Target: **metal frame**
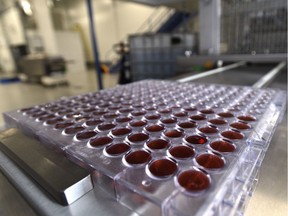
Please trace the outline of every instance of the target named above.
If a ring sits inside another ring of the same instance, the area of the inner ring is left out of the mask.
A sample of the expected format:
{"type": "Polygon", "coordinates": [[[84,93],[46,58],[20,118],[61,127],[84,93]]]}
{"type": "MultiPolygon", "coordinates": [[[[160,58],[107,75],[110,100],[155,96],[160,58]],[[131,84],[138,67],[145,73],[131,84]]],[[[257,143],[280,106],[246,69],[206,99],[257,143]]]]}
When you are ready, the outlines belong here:
{"type": "Polygon", "coordinates": [[[199,52],[202,54],[219,54],[220,52],[220,41],[221,37],[220,33],[221,29],[221,1],[219,0],[208,0],[204,1],[199,1],[199,52]]]}
{"type": "MultiPolygon", "coordinates": [[[[136,215],[133,211],[122,205],[114,200],[109,194],[105,192],[96,185],[93,190],[89,192],[84,196],[80,199],[75,202],[71,205],[65,206],[60,205],[51,198],[43,189],[39,187],[37,183],[30,180],[32,179],[18,167],[0,150],[0,170],[12,184],[17,190],[31,206],[36,213],[40,215],[47,216],[61,215],[68,216],[72,216],[83,215],[87,216],[102,215],[112,216],[113,215],[125,216],[130,215],[136,215]]],[[[22,210],[18,208],[16,204],[15,211],[20,214],[22,210]]]]}
{"type": "MultiPolygon", "coordinates": [[[[284,7],[287,5],[287,1],[285,0],[278,0],[279,3],[277,4],[276,5],[274,1],[255,1],[245,2],[245,4],[239,4],[237,8],[237,12],[240,13],[247,12],[247,10],[250,10],[254,8],[258,10],[275,9],[282,7],[284,7]]],[[[227,10],[225,10],[225,14],[233,14],[233,7],[226,5],[227,10]]]]}
{"type": "Polygon", "coordinates": [[[235,63],[227,66],[222,67],[208,71],[198,74],[187,77],[178,80],[176,81],[183,83],[181,82],[186,82],[198,79],[204,77],[209,76],[214,74],[219,73],[226,71],[242,66],[246,64],[243,60],[242,62],[235,63]]]}
{"type": "Polygon", "coordinates": [[[265,75],[255,83],[252,87],[257,88],[261,88],[268,84],[269,82],[273,80],[280,71],[286,66],[286,62],[282,62],[280,63],[279,63],[276,67],[271,70],[265,75]]]}
{"type": "MultiPolygon", "coordinates": [[[[247,63],[244,61],[240,61],[242,62],[239,62],[222,67],[211,70],[194,75],[179,79],[177,81],[181,83],[196,80],[205,77],[209,76],[226,71],[245,65],[247,63]]],[[[257,88],[261,88],[263,87],[272,81],[282,69],[286,67],[286,61],[283,61],[278,64],[278,65],[268,72],[263,76],[256,82],[254,83],[252,87],[257,88]]]]}
{"type": "Polygon", "coordinates": [[[93,8],[91,0],[86,0],[87,5],[89,22],[90,26],[90,31],[92,43],[93,52],[94,56],[94,63],[96,71],[98,84],[98,88],[99,90],[103,89],[102,73],[100,64],[98,50],[96,36],[95,30],[94,17],[93,8]]]}
{"type": "Polygon", "coordinates": [[[287,63],[287,54],[285,53],[280,53],[278,54],[261,54],[253,55],[249,54],[221,55],[205,55],[186,57],[178,57],[177,60],[177,64],[180,66],[192,66],[196,64],[201,64],[207,61],[216,61],[220,60],[226,62],[234,62],[243,61],[257,63],[277,63],[282,61],[286,61],[287,63]]]}

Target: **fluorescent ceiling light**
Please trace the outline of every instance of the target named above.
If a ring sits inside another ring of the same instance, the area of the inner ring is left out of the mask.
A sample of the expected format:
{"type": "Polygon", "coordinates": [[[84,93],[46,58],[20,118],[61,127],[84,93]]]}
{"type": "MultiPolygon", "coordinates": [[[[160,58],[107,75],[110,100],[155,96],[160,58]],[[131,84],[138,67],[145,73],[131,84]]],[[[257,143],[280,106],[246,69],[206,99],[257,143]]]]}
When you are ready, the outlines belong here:
{"type": "Polygon", "coordinates": [[[23,10],[26,15],[31,16],[33,13],[31,8],[31,4],[26,0],[21,0],[20,3],[23,10]]]}

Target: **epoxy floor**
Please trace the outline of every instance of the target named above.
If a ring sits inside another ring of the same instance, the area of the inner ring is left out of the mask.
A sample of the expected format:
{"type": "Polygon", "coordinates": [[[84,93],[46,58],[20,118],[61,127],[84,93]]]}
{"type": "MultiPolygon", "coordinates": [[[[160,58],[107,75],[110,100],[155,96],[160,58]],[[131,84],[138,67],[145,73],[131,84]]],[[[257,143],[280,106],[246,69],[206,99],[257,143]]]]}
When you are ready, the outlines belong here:
{"type": "MultiPolygon", "coordinates": [[[[55,100],[63,96],[70,96],[77,95],[98,90],[95,71],[89,70],[90,71],[75,73],[67,73],[67,78],[69,82],[68,86],[45,87],[39,84],[21,83],[0,84],[0,101],[1,99],[0,108],[1,115],[0,120],[0,126],[4,124],[2,113],[8,111],[33,105],[44,103],[55,100]]],[[[103,74],[103,82],[104,88],[109,88],[117,85],[118,79],[118,74],[103,74]]]]}

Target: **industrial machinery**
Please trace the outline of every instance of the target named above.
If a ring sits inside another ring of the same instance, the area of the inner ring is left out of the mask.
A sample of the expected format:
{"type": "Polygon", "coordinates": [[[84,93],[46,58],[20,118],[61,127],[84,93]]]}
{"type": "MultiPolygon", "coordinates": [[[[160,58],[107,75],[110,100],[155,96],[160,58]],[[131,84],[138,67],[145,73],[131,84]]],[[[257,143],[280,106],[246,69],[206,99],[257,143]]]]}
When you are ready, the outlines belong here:
{"type": "Polygon", "coordinates": [[[147,78],[161,79],[174,76],[179,75],[181,71],[177,66],[176,61],[178,56],[182,56],[183,54],[188,52],[192,54],[196,50],[195,40],[195,36],[192,34],[175,33],[171,34],[165,33],[159,33],[155,34],[133,35],[129,36],[130,54],[130,61],[132,73],[132,77],[134,81],[141,80],[147,78]]]}
{"type": "MultiPolygon", "coordinates": [[[[279,191],[283,191],[286,184],[287,172],[287,123],[281,119],[286,118],[287,78],[287,50],[281,46],[288,41],[272,41],[267,46],[263,39],[272,40],[269,23],[273,26],[277,23],[283,23],[283,1],[234,1],[206,0],[200,2],[200,17],[208,17],[211,27],[200,24],[200,33],[199,56],[192,55],[194,47],[194,37],[190,34],[149,34],[130,36],[131,65],[134,81],[155,76],[161,80],[143,80],[112,88],[70,97],[63,97],[58,100],[10,111],[4,113],[5,125],[0,135],[0,170],[20,193],[38,215],[111,215],[202,216],[243,215],[253,193],[260,194],[265,190],[265,198],[256,199],[257,207],[263,205],[263,200],[268,200],[277,213],[279,191]],[[202,64],[209,60],[219,67],[200,73],[194,72],[176,77],[174,65],[190,67],[195,64],[202,64]],[[253,5],[260,6],[259,13],[249,12],[253,5]],[[269,184],[263,186],[254,192],[257,184],[264,181],[269,184]],[[232,9],[223,12],[221,17],[219,13],[221,7],[232,9]],[[260,29],[260,23],[264,19],[266,28],[260,29]],[[238,9],[240,15],[233,18],[238,9]],[[245,17],[243,24],[239,17],[245,17]],[[244,33],[234,34],[234,30],[244,33]]],[[[11,206],[10,200],[3,200],[2,205],[11,206]]],[[[283,29],[278,26],[277,31],[283,38],[283,29]]],[[[14,212],[22,212],[22,208],[17,207],[14,212]]],[[[263,215],[262,208],[259,215],[263,215]]]]}
{"type": "Polygon", "coordinates": [[[66,72],[65,61],[62,57],[49,57],[42,54],[36,54],[32,55],[28,55],[24,57],[22,57],[19,64],[21,73],[20,76],[21,80],[23,81],[40,83],[46,86],[52,86],[62,84],[68,84],[67,77],[66,79],[65,72],[66,72]]]}

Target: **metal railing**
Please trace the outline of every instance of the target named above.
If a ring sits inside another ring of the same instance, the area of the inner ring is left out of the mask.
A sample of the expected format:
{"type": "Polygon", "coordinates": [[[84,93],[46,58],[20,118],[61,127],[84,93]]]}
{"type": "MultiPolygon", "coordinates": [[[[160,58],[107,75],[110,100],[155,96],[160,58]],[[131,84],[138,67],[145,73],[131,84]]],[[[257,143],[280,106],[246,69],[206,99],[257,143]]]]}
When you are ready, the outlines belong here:
{"type": "Polygon", "coordinates": [[[221,2],[221,42],[224,46],[222,52],[224,54],[262,54],[287,53],[287,0],[263,0],[259,1],[249,0],[239,0],[235,1],[223,0],[221,2]]]}
{"type": "MultiPolygon", "coordinates": [[[[156,7],[151,14],[140,26],[136,31],[134,34],[143,33],[151,33],[157,31],[164,22],[168,20],[168,18],[172,16],[175,12],[175,9],[170,8],[156,7]]],[[[114,54],[114,47],[113,47],[107,51],[105,55],[105,58],[107,62],[109,62],[113,61],[112,59],[116,57],[111,55],[114,54]]],[[[127,37],[123,37],[119,42],[127,42],[127,37]]]]}
{"type": "Polygon", "coordinates": [[[143,24],[137,29],[136,33],[150,32],[154,32],[158,30],[161,25],[170,17],[174,14],[175,10],[176,9],[167,8],[163,8],[159,7],[157,8],[156,8],[143,24]]]}

